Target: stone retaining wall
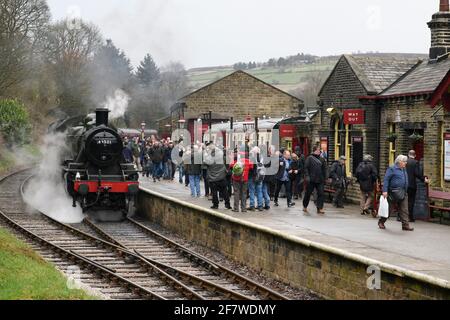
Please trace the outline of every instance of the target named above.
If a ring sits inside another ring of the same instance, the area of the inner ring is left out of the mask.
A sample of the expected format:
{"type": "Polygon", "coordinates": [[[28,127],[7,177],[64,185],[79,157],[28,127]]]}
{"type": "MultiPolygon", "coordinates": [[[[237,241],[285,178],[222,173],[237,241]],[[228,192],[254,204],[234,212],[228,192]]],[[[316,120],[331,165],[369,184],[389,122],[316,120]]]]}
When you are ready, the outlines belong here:
{"type": "Polygon", "coordinates": [[[220,252],[229,258],[246,265],[255,270],[260,271],[267,276],[299,288],[307,288],[328,299],[450,299],[450,286],[448,282],[385,264],[335,248],[279,233],[275,231],[230,217],[226,215],[144,189],[139,196],[139,211],[153,222],[193,242],[220,252]],[[382,269],[381,290],[368,290],[367,285],[368,275],[366,271],[369,265],[377,265],[382,269]]]}

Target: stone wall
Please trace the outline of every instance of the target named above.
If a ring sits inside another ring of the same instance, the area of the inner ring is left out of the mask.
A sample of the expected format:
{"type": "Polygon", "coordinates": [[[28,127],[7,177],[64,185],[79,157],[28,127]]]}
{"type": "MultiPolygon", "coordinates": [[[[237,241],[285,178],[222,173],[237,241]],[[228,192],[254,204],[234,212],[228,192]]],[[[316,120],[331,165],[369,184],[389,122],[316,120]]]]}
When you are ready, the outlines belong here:
{"type": "Polygon", "coordinates": [[[263,227],[244,222],[225,215],[149,191],[141,191],[138,200],[139,211],[153,222],[191,241],[219,252],[231,259],[244,264],[270,278],[276,279],[299,288],[307,288],[328,299],[450,299],[450,289],[429,281],[425,281],[418,276],[409,274],[374,261],[323,245],[278,233],[263,227]],[[382,272],[381,290],[368,290],[367,285],[367,267],[374,264],[380,265],[382,272]]]}
{"type": "Polygon", "coordinates": [[[450,183],[446,182],[442,188],[441,184],[443,155],[442,157],[442,140],[440,123],[442,123],[442,128],[443,132],[450,132],[450,119],[446,116],[442,115],[443,111],[439,112],[434,116],[436,110],[427,105],[425,100],[421,99],[410,100],[402,99],[395,101],[391,101],[383,107],[382,116],[380,137],[381,159],[380,163],[381,175],[383,176],[389,164],[389,142],[386,141],[386,137],[390,131],[390,126],[395,118],[398,109],[402,119],[401,123],[395,125],[395,132],[399,135],[394,145],[395,153],[395,157],[401,154],[407,155],[409,150],[413,149],[413,144],[408,137],[414,132],[413,128],[408,130],[403,127],[411,127],[411,124],[425,123],[427,127],[423,130],[424,142],[424,174],[432,180],[431,187],[438,189],[443,189],[450,192],[450,183]]]}
{"type": "MultiPolygon", "coordinates": [[[[377,166],[378,151],[377,144],[377,128],[379,121],[379,112],[377,106],[371,102],[361,103],[359,97],[369,95],[352,69],[346,58],[342,57],[322,89],[320,96],[320,100],[323,105],[322,120],[322,127],[320,133],[323,136],[329,136],[330,145],[329,154],[329,161],[335,161],[335,132],[334,121],[326,110],[329,108],[334,107],[342,111],[344,109],[364,109],[366,122],[365,125],[356,125],[350,126],[350,144],[352,137],[363,137],[363,153],[372,155],[377,166]]],[[[345,128],[341,122],[340,141],[342,145],[340,155],[344,154],[345,150],[345,128]]],[[[353,148],[351,148],[350,161],[350,168],[353,169],[353,148]]]]}
{"type": "Polygon", "coordinates": [[[303,105],[302,101],[242,71],[238,71],[222,79],[187,96],[184,100],[187,105],[186,111],[192,114],[200,114],[210,112],[232,116],[235,120],[242,121],[249,115],[253,118],[257,117],[261,118],[265,115],[274,118],[280,118],[287,115],[291,117],[299,116],[303,105]]]}

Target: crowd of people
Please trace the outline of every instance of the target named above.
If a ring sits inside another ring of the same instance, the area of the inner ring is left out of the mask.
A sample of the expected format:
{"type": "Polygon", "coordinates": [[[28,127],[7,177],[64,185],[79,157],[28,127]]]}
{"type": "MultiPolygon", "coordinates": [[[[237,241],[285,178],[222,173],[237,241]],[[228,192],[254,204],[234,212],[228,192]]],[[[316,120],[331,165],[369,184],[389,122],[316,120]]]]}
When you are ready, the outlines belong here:
{"type": "MultiPolygon", "coordinates": [[[[228,150],[211,142],[185,146],[181,140],[176,144],[169,139],[158,140],[153,137],[146,139],[133,138],[129,139],[125,137],[123,154],[126,161],[134,164],[142,170],[142,175],[155,182],[163,180],[173,182],[178,171],[178,182],[189,188],[192,198],[201,198],[202,182],[205,195],[212,203],[211,209],[218,209],[222,201],[225,208],[236,212],[259,211],[270,210],[271,206],[280,207],[279,196],[285,196],[287,209],[296,206],[295,200],[302,199],[303,213],[308,216],[310,200],[314,201],[318,214],[324,215],[325,187],[333,188],[333,205],[337,208],[344,208],[344,199],[351,180],[347,175],[346,157],[342,156],[329,167],[325,154],[319,145],[314,146],[310,155],[305,158],[300,147],[296,147],[294,151],[282,149],[276,150],[273,145],[265,153],[257,146],[249,145],[248,141],[240,147],[228,150]]],[[[374,207],[375,192],[382,187],[382,196],[389,200],[391,210],[398,209],[398,216],[405,231],[413,231],[408,222],[414,222],[413,212],[418,180],[428,183],[428,179],[423,176],[423,170],[415,158],[415,151],[410,151],[408,157],[399,155],[394,166],[388,168],[382,184],[371,155],[365,155],[363,160],[356,169],[355,177],[360,187],[360,206],[362,215],[372,215],[376,219],[377,213],[374,207]]],[[[381,218],[378,224],[380,229],[385,229],[386,218],[381,218]]]]}
{"type": "Polygon", "coordinates": [[[177,166],[172,160],[172,152],[174,148],[174,143],[168,139],[157,140],[154,136],[146,139],[141,139],[137,137],[132,138],[124,137],[124,145],[123,154],[124,158],[127,163],[134,163],[138,169],[142,171],[143,177],[152,178],[154,182],[164,180],[174,181],[177,166]]]}

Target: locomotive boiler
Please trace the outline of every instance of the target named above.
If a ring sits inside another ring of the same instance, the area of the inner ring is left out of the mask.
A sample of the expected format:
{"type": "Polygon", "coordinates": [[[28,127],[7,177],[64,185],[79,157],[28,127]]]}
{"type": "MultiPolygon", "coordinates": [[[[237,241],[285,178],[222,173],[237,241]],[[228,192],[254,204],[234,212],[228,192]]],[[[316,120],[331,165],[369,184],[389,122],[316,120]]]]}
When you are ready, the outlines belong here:
{"type": "Polygon", "coordinates": [[[97,108],[95,114],[95,123],[93,116],[89,116],[80,123],[81,118],[74,118],[70,121],[65,121],[57,125],[57,131],[66,131],[66,145],[68,149],[63,162],[63,176],[68,194],[73,198],[73,207],[80,205],[84,213],[100,211],[104,212],[119,211],[126,215],[132,215],[134,211],[135,201],[139,188],[139,177],[137,169],[134,164],[126,163],[123,154],[123,141],[117,130],[108,123],[109,109],[97,108]],[[72,125],[73,121],[79,125],[72,125]]]}

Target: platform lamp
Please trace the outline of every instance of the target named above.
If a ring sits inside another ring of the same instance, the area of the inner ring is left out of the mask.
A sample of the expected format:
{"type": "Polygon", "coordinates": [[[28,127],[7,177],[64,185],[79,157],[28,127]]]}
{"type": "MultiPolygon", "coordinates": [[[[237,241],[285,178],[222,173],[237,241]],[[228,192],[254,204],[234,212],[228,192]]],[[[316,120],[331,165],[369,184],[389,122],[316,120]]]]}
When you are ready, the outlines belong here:
{"type": "MultiPolygon", "coordinates": [[[[395,116],[393,121],[390,125],[390,134],[395,134],[397,125],[401,123],[402,121],[401,113],[399,109],[397,109],[395,113],[395,116]]],[[[389,140],[389,165],[393,165],[395,161],[396,147],[395,141],[391,140],[390,142],[389,140]]]]}
{"type": "Polygon", "coordinates": [[[335,158],[336,161],[339,160],[340,154],[340,148],[341,146],[339,136],[340,115],[339,110],[332,106],[332,107],[326,109],[327,113],[330,115],[330,118],[337,117],[336,121],[335,122],[334,134],[335,158]]]}
{"type": "Polygon", "coordinates": [[[141,124],[141,139],[144,140],[145,140],[145,134],[146,124],[147,123],[143,122],[141,124]]]}

